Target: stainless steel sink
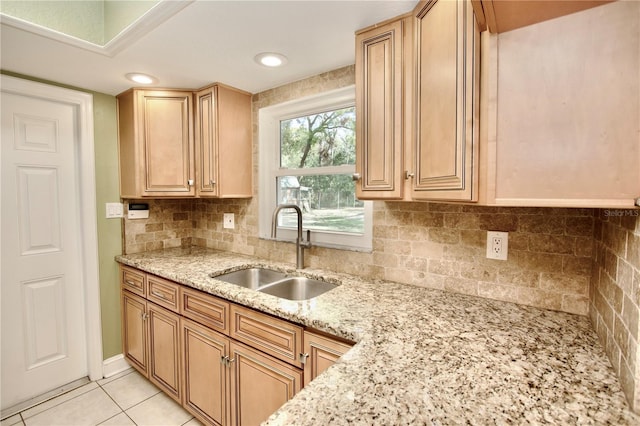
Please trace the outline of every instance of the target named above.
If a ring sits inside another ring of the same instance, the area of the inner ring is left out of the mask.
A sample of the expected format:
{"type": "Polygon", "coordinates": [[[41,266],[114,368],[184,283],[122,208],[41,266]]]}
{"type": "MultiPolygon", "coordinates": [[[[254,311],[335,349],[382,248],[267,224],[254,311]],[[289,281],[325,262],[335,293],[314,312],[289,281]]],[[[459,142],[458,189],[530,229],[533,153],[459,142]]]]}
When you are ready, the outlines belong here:
{"type": "Polygon", "coordinates": [[[212,275],[211,277],[225,282],[256,290],[264,286],[286,278],[286,274],[282,272],[263,268],[248,268],[220,275],[212,275]]]}
{"type": "Polygon", "coordinates": [[[211,275],[211,277],[222,281],[258,291],[263,293],[290,300],[307,300],[318,296],[337,287],[337,285],[327,282],[299,276],[289,276],[286,273],[269,269],[254,267],[218,275],[211,275]]]}
{"type": "Polygon", "coordinates": [[[278,297],[290,300],[307,300],[318,296],[337,287],[335,284],[303,277],[290,277],[260,288],[258,291],[278,297]]]}

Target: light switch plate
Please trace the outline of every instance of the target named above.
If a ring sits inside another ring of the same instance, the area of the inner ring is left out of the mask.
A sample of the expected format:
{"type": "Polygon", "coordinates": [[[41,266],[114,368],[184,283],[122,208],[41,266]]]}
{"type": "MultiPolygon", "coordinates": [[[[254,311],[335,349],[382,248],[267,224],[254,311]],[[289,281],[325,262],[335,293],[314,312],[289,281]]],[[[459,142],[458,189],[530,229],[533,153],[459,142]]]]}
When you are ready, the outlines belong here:
{"type": "Polygon", "coordinates": [[[123,216],[123,204],[121,203],[106,203],[106,218],[122,218],[123,216]]]}
{"type": "Polygon", "coordinates": [[[223,228],[228,229],[233,229],[234,227],[234,214],[232,213],[224,213],[223,216],[223,228]]]}

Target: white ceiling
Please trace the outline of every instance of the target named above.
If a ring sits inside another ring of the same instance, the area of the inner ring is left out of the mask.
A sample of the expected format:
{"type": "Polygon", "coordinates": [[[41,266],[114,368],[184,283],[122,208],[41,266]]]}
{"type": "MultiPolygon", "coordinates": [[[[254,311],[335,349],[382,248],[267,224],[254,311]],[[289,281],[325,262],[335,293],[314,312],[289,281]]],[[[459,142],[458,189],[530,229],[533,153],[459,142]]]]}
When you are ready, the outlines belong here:
{"type": "Polygon", "coordinates": [[[145,72],[159,78],[158,87],[197,89],[213,82],[220,82],[254,93],[354,63],[355,55],[354,31],[412,10],[418,1],[385,0],[369,1],[222,1],[196,0],[111,57],[58,41],[2,23],[0,35],[1,41],[0,68],[6,70],[114,95],[134,85],[123,77],[127,72],[145,72]],[[257,64],[252,60],[256,54],[265,51],[275,51],[288,56],[288,65],[278,69],[270,69],[257,64]]]}

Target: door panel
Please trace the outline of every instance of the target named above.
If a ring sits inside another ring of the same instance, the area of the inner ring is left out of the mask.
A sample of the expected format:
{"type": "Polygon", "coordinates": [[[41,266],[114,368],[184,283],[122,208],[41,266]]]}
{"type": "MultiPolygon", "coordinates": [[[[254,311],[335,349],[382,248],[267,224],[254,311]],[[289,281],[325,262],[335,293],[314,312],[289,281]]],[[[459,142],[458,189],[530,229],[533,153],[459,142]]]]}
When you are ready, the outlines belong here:
{"type": "Polygon", "coordinates": [[[233,410],[231,423],[245,426],[258,425],[264,421],[282,405],[300,391],[302,384],[302,371],[248,347],[231,341],[232,374],[231,385],[233,410]]]}
{"type": "Polygon", "coordinates": [[[230,398],[228,397],[229,383],[229,368],[220,360],[229,353],[229,339],[215,332],[186,319],[182,319],[182,336],[184,375],[184,406],[202,422],[218,425],[228,424],[230,398]]]}
{"type": "Polygon", "coordinates": [[[149,327],[149,353],[150,357],[149,366],[149,379],[154,383],[166,391],[168,395],[175,399],[176,401],[181,402],[181,376],[180,349],[179,338],[180,334],[179,323],[179,317],[175,314],[163,308],[156,306],[152,303],[148,303],[147,308],[149,327]]]}
{"type": "Polygon", "coordinates": [[[1,158],[2,184],[2,259],[2,314],[2,409],[6,408],[86,376],[88,372],[85,321],[84,285],[83,281],[80,220],[81,201],[78,180],[79,113],[76,106],[3,91],[1,100],[2,144],[1,158]]]}

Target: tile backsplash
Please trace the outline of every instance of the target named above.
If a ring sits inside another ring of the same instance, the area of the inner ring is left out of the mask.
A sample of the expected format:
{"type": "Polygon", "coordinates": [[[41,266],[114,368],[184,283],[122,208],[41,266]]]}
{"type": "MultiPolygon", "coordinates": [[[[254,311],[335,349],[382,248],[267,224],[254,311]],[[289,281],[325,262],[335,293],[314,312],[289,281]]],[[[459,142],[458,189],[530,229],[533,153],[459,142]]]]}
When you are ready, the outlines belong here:
{"type": "Polygon", "coordinates": [[[638,350],[640,309],[640,210],[600,210],[596,217],[594,238],[595,242],[593,273],[591,280],[589,316],[611,362],[619,377],[628,400],[635,411],[640,411],[640,354],[638,350]]]}
{"type": "MultiPolygon", "coordinates": [[[[586,315],[589,307],[589,287],[593,251],[594,209],[506,208],[430,203],[374,202],[373,249],[370,253],[313,247],[307,252],[307,266],[358,275],[367,278],[382,279],[586,315]],[[486,230],[509,231],[509,256],[507,261],[485,259],[486,230]]],[[[295,262],[294,244],[258,239],[258,200],[200,200],[153,200],[150,204],[150,218],[145,220],[126,220],[125,232],[127,253],[191,244],[256,256],[273,261],[295,262]],[[235,229],[222,229],[222,213],[235,213],[235,229]]]]}

